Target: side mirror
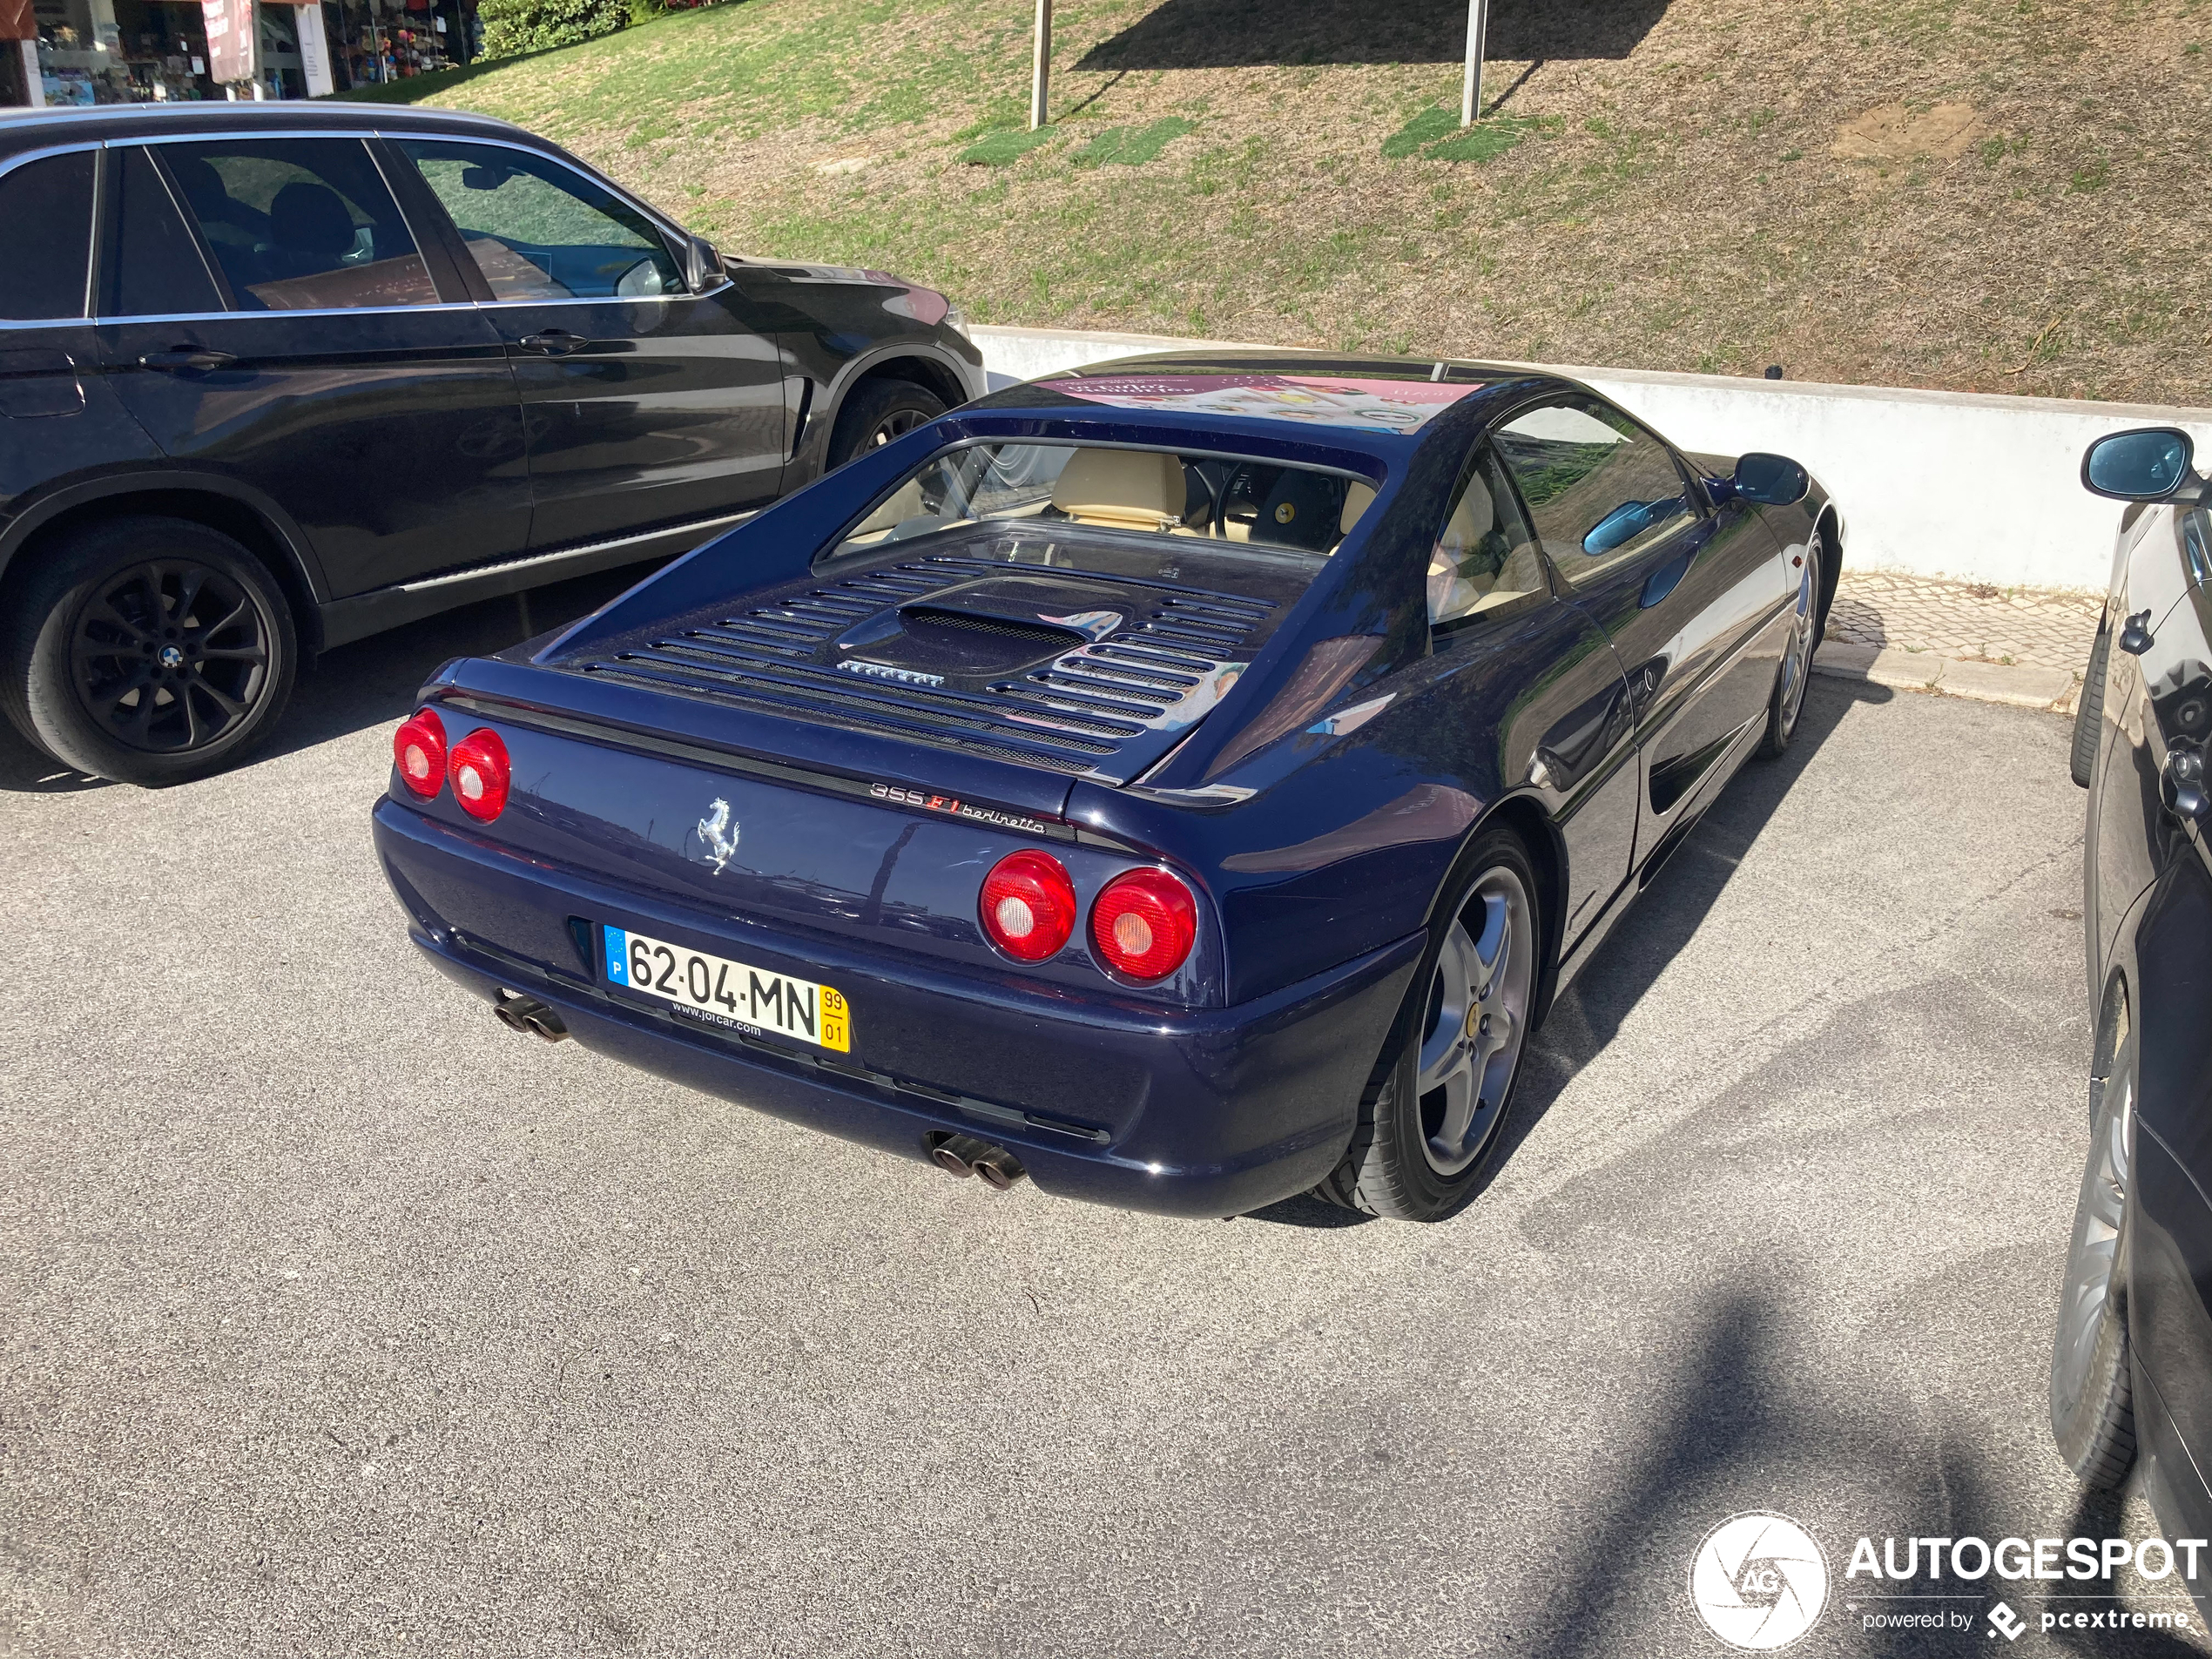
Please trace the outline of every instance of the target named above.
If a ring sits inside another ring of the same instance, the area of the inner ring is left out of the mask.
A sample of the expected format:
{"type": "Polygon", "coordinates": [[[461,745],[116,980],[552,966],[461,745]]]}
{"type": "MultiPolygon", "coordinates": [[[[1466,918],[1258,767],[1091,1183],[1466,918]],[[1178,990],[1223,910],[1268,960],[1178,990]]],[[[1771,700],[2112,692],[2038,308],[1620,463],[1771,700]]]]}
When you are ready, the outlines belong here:
{"type": "Polygon", "coordinates": [[[1780,506],[1796,505],[1809,493],[1811,481],[1805,468],[1785,456],[1754,451],[1739,457],[1731,483],[1737,496],[1760,504],[1780,506]]]}
{"type": "Polygon", "coordinates": [[[702,238],[692,236],[687,239],[685,251],[684,273],[687,288],[693,293],[701,293],[718,283],[725,274],[720,257],[715,249],[702,238]]]}
{"type": "Polygon", "coordinates": [[[2194,462],[2193,442],[2188,433],[2174,428],[2151,428],[2110,434],[2093,442],[2083,455],[2081,482],[2089,492],[2113,499],[2133,502],[2161,501],[2173,494],[2190,475],[2194,462]]]}
{"type": "Polygon", "coordinates": [[[1650,527],[1657,517],[1656,504],[1629,501],[1616,507],[1602,518],[1586,535],[1581,543],[1582,552],[1592,556],[1601,556],[1630,541],[1650,527]]]}

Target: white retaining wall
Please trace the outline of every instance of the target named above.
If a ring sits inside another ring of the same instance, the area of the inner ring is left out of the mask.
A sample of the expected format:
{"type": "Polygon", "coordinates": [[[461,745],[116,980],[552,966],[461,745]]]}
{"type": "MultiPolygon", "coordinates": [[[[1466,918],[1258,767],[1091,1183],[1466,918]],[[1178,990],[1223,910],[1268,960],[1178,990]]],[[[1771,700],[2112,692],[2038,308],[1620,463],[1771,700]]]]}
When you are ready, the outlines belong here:
{"type": "MultiPolygon", "coordinates": [[[[1559,371],[1589,384],[1688,450],[1732,455],[1756,448],[1785,454],[1804,463],[1833,493],[1844,519],[1846,565],[2010,585],[2103,590],[2107,583],[2120,505],[2088,495],[2078,482],[2080,454],[2094,436],[2133,426],[2170,423],[2189,429],[2202,454],[2212,457],[2212,410],[1792,382],[1630,370],[1571,368],[1559,371]]],[[[1087,363],[1151,352],[1228,343],[1126,334],[977,327],[973,332],[995,388],[1087,363]]]]}

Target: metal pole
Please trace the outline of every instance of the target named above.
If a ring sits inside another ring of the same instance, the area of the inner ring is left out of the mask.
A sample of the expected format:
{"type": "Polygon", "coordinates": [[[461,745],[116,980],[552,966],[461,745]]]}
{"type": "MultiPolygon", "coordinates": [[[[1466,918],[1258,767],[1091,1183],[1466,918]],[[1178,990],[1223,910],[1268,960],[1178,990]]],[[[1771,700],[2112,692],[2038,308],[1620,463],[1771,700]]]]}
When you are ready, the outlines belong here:
{"type": "Polygon", "coordinates": [[[1469,0],[1461,115],[1462,128],[1472,126],[1480,111],[1488,0],[1469,0]]]}
{"type": "Polygon", "coordinates": [[[1051,48],[1052,0],[1036,0],[1032,93],[1029,125],[1033,132],[1048,125],[1048,98],[1051,48]]]}

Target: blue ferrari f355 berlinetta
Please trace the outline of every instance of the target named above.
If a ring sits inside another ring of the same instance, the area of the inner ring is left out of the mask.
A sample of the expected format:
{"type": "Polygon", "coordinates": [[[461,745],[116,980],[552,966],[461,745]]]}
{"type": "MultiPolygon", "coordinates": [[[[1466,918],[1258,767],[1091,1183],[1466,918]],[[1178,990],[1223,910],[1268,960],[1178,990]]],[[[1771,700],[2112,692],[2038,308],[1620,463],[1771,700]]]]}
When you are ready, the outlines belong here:
{"type": "Polygon", "coordinates": [[[1516,368],[1254,353],[1133,359],[1012,387],[884,444],[552,637],[440,671],[399,732],[375,844],[421,949],[513,1026],[586,1046],[738,1103],[986,1180],[1163,1212],[1224,1217],[1305,1191],[1386,1217],[1439,1219],[1474,1191],[1510,1105],[1526,1042],[1557,994],[1747,756],[1790,743],[1841,552],[1836,509],[1793,461],[1688,455],[1581,384],[1516,368]]]}

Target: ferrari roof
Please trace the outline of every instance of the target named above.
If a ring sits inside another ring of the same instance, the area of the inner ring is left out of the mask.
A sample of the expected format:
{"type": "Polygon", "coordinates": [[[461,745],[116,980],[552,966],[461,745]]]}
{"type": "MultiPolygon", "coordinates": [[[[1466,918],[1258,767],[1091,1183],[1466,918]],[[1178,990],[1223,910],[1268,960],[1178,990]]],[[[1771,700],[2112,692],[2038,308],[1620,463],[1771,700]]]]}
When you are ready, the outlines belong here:
{"type": "Polygon", "coordinates": [[[969,412],[1048,410],[1064,418],[1084,408],[1167,418],[1176,425],[1253,421],[1308,431],[1314,440],[1415,439],[1444,413],[1507,383],[1525,385],[1536,376],[1523,368],[1474,362],[1316,353],[1210,351],[1130,358],[1060,371],[1005,388],[967,407],[969,412]]]}

